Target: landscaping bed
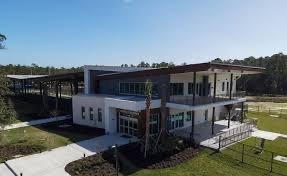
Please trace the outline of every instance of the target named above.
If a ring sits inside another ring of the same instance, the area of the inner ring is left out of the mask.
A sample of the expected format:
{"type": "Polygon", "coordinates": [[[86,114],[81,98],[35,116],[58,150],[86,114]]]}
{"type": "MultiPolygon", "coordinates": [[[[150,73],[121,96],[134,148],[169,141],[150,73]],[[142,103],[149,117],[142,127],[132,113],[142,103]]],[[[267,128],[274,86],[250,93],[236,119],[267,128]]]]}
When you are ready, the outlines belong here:
{"type": "Polygon", "coordinates": [[[40,145],[28,145],[22,144],[20,145],[8,145],[0,146],[0,162],[5,162],[3,161],[19,157],[25,155],[34,154],[32,153],[37,153],[41,152],[45,150],[45,147],[40,145]]]}
{"type": "Polygon", "coordinates": [[[114,164],[114,157],[112,153],[108,152],[104,152],[99,154],[87,157],[82,159],[68,164],[65,168],[66,172],[73,176],[100,176],[98,175],[105,176],[112,176],[116,175],[116,170],[114,164]]]}
{"type": "Polygon", "coordinates": [[[188,160],[191,160],[199,151],[199,149],[192,148],[187,145],[183,148],[179,150],[174,150],[170,152],[165,152],[157,154],[147,156],[147,158],[144,158],[144,153],[140,151],[140,147],[138,143],[132,143],[124,146],[120,147],[120,151],[127,159],[138,167],[141,168],[154,169],[158,169],[172,167],[177,165],[188,160]]]}

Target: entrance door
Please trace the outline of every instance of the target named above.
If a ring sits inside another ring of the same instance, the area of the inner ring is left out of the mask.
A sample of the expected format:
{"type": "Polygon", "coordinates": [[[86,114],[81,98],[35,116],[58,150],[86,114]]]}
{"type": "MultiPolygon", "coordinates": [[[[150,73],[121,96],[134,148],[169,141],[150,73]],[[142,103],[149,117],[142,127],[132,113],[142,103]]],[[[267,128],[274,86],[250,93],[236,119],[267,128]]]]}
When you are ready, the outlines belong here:
{"type": "Polygon", "coordinates": [[[128,112],[122,113],[120,111],[119,116],[119,132],[131,136],[137,136],[138,132],[138,119],[133,116],[133,114],[128,112]]]}

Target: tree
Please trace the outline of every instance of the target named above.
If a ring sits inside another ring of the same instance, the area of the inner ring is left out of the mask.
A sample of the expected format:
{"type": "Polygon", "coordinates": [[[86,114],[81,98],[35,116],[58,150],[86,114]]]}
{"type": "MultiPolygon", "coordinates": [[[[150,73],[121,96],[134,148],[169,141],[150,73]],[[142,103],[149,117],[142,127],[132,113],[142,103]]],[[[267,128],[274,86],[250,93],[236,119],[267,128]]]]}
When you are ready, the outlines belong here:
{"type": "Polygon", "coordinates": [[[3,43],[3,41],[5,41],[7,39],[5,35],[1,34],[0,35],[0,49],[4,49],[5,47],[3,43]]]}
{"type": "Polygon", "coordinates": [[[9,82],[7,78],[0,74],[0,125],[6,124],[12,122],[15,117],[15,114],[11,111],[9,109],[7,105],[7,97],[10,95],[12,95],[12,93],[9,88],[9,82]]]}
{"type": "Polygon", "coordinates": [[[152,91],[152,85],[151,81],[147,80],[145,84],[145,89],[146,101],[145,99],[146,103],[146,121],[145,138],[145,143],[144,158],[146,158],[147,152],[149,149],[149,132],[150,128],[149,130],[150,115],[150,111],[152,91]]]}

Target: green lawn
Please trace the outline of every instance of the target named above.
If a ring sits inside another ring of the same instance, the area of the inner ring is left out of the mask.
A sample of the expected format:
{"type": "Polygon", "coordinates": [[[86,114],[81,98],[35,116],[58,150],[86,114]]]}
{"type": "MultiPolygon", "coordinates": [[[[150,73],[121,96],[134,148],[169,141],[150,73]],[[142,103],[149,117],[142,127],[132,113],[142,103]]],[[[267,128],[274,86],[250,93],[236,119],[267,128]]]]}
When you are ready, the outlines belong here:
{"type": "Polygon", "coordinates": [[[282,118],[274,117],[270,116],[268,112],[251,112],[251,110],[248,114],[248,117],[251,118],[258,118],[257,127],[262,130],[268,131],[285,134],[287,135],[287,115],[283,115],[282,118]]]}
{"type": "MultiPolygon", "coordinates": [[[[0,134],[0,152],[5,152],[6,151],[1,151],[1,147],[5,146],[9,146],[11,147],[15,146],[19,147],[24,146],[32,146],[36,145],[41,147],[44,150],[48,150],[83,140],[89,139],[103,134],[102,130],[79,126],[74,125],[66,128],[58,127],[62,124],[65,123],[69,124],[70,122],[60,122],[56,123],[51,123],[43,125],[32,127],[27,127],[9,130],[5,131],[0,134]]],[[[4,158],[1,158],[1,153],[0,154],[0,162],[4,160],[4,158]]],[[[9,155],[8,155],[9,158],[14,157],[9,155]]],[[[15,155],[15,153],[11,153],[11,155],[15,155]]]]}
{"type": "Polygon", "coordinates": [[[262,170],[246,164],[242,163],[231,158],[227,155],[225,155],[218,153],[213,154],[212,150],[205,149],[194,159],[184,163],[172,168],[157,170],[140,170],[130,175],[137,176],[176,176],[188,176],[192,175],[197,176],[243,176],[274,175],[278,175],[273,173],[270,174],[269,171],[262,170]]]}
{"type": "MultiPolygon", "coordinates": [[[[241,158],[241,154],[234,152],[230,150],[225,150],[221,153],[217,153],[213,154],[213,150],[205,149],[194,159],[171,168],[166,169],[154,170],[147,170],[143,169],[135,172],[130,175],[139,176],[158,176],[162,175],[185,176],[189,175],[202,176],[242,176],[275,175],[279,175],[275,173],[271,173],[268,171],[260,168],[270,169],[270,162],[261,162],[256,158],[261,158],[270,161],[271,157],[271,153],[266,152],[258,155],[253,153],[256,151],[250,147],[245,147],[245,152],[251,156],[245,156],[245,162],[249,164],[240,163],[241,158]],[[255,166],[261,167],[259,168],[253,166],[255,166]]],[[[258,119],[258,128],[262,130],[270,131],[285,134],[287,134],[287,118],[282,118],[270,117],[268,113],[260,112],[249,112],[247,116],[258,119]]],[[[265,141],[265,150],[271,151],[279,153],[283,155],[287,155],[287,139],[279,138],[274,141],[265,141]]],[[[273,170],[278,173],[287,174],[287,165],[284,167],[273,164],[273,170]]],[[[242,142],[246,144],[254,146],[258,146],[260,141],[254,138],[250,138],[242,142]]],[[[238,144],[231,147],[238,151],[242,151],[242,145],[238,144]]],[[[273,163],[279,163],[281,162],[275,161],[273,163]]],[[[274,153],[274,158],[276,155],[274,153]]]]}

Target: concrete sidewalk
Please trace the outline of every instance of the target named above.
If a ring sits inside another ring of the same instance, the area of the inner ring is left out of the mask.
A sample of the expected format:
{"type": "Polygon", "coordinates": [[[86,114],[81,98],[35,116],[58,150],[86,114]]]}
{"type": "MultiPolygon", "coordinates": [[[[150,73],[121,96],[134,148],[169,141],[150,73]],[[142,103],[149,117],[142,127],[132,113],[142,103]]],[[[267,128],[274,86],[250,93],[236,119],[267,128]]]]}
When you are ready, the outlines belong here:
{"type": "Polygon", "coordinates": [[[8,130],[18,128],[30,126],[38,125],[52,122],[64,120],[70,119],[73,117],[69,116],[60,116],[58,117],[52,117],[44,119],[34,120],[27,122],[22,122],[9,125],[5,126],[4,129],[4,130],[8,130]]]}
{"type": "MultiPolygon", "coordinates": [[[[41,153],[23,157],[7,161],[6,163],[15,173],[19,175],[21,173],[25,176],[68,176],[69,174],[65,172],[65,166],[69,163],[80,159],[84,157],[84,153],[86,157],[108,149],[111,146],[115,144],[122,145],[126,144],[130,142],[134,141],[134,139],[129,139],[121,137],[121,134],[112,134],[110,135],[106,135],[83,141],[65,146],[41,153]]],[[[4,164],[0,164],[0,176],[10,176],[12,172],[10,174],[9,171],[4,164]]]]}

